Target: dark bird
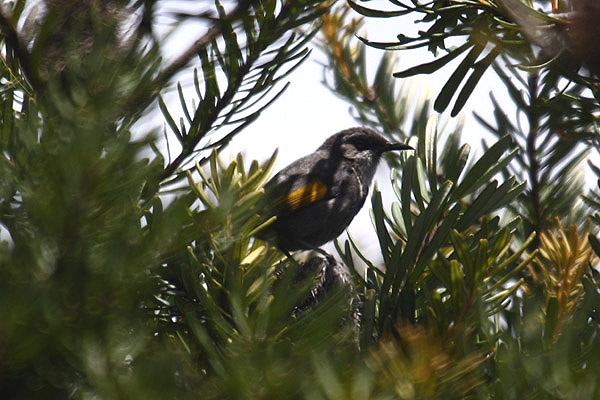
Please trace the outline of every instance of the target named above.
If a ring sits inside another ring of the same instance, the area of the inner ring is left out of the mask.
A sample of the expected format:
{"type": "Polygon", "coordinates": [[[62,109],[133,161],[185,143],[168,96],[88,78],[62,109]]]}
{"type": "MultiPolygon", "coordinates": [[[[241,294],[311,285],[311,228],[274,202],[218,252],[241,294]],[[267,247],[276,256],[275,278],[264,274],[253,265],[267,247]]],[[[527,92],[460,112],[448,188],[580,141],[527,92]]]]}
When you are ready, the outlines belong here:
{"type": "Polygon", "coordinates": [[[317,250],[322,245],[338,237],[347,227],[362,207],[367,197],[369,188],[381,157],[384,152],[396,150],[408,150],[413,148],[403,143],[392,143],[371,129],[363,127],[357,127],[344,130],[331,136],[314,152],[295,161],[276,174],[265,186],[265,198],[271,214],[277,217],[275,221],[262,236],[267,240],[273,241],[285,252],[310,249],[317,250]]]}

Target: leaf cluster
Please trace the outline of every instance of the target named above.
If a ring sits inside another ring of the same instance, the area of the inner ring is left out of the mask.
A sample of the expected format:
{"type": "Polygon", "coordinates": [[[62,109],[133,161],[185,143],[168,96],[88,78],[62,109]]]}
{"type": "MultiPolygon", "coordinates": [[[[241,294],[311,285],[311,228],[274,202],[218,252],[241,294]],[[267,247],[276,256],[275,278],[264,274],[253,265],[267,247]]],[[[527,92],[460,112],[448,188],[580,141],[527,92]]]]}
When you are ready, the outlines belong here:
{"type": "MultiPolygon", "coordinates": [[[[162,41],[152,29],[162,12],[155,1],[93,2],[3,2],[0,11],[1,79],[0,104],[1,131],[0,246],[0,398],[187,398],[204,391],[218,398],[228,390],[232,397],[261,388],[256,375],[247,377],[248,387],[222,386],[219,364],[232,365],[236,358],[224,356],[230,339],[243,354],[251,325],[273,337],[285,330],[279,319],[290,316],[285,284],[278,289],[279,313],[265,320],[260,311],[271,302],[266,292],[273,286],[273,252],[262,254],[258,243],[234,264],[226,257],[249,245],[256,221],[246,214],[261,193],[257,188],[267,177],[256,163],[247,171],[240,160],[223,175],[214,156],[208,179],[171,197],[163,185],[187,175],[179,170],[200,147],[221,148],[242,128],[208,139],[207,134],[219,128],[249,124],[278,92],[278,83],[307,56],[306,44],[317,27],[313,20],[327,8],[322,2],[241,1],[225,6],[216,1],[214,14],[178,16],[180,23],[204,18],[207,31],[171,62],[160,59],[162,41]],[[183,123],[176,126],[174,114],[162,97],[192,60],[197,63],[194,102],[175,84],[184,102],[183,123]],[[163,111],[164,121],[181,145],[180,155],[173,160],[163,157],[155,130],[137,124],[157,107],[163,111]],[[224,223],[232,215],[223,208],[237,209],[233,222],[224,223]],[[217,325],[206,330],[201,325],[207,318],[217,325]],[[256,261],[266,268],[244,268],[256,261]],[[222,227],[234,225],[241,230],[222,231],[222,227]],[[247,194],[232,202],[234,192],[247,194]],[[229,303],[231,314],[219,314],[229,303]],[[200,296],[205,285],[210,296],[200,296]],[[203,369],[212,368],[209,379],[203,369]],[[252,320],[242,319],[247,311],[252,320]]],[[[308,329],[315,338],[318,331],[303,323],[271,347],[294,353],[290,345],[308,329]]],[[[280,353],[272,353],[273,382],[277,382],[280,353]]],[[[254,362],[261,363],[263,355],[258,346],[254,362]]],[[[342,314],[323,306],[323,315],[342,314]]],[[[250,365],[247,370],[256,374],[261,369],[250,365]]]]}
{"type": "Polygon", "coordinates": [[[307,44],[318,30],[318,24],[313,22],[326,10],[326,2],[314,1],[283,2],[279,11],[277,1],[249,2],[249,8],[240,18],[231,20],[221,4],[217,3],[220,35],[215,37],[197,52],[201,67],[193,69],[193,91],[185,90],[179,82],[175,88],[180,103],[179,122],[175,118],[163,99],[159,98],[159,105],[170,131],[181,147],[180,152],[167,164],[162,179],[177,179],[183,176],[177,171],[193,157],[200,155],[201,164],[207,159],[201,156],[205,150],[220,149],[227,145],[233,137],[260,116],[261,112],[280,96],[288,85],[278,85],[309,56],[307,44]]]}
{"type": "Polygon", "coordinates": [[[548,114],[562,120],[578,121],[577,126],[585,126],[591,115],[588,111],[597,112],[597,73],[594,68],[585,68],[588,54],[596,54],[594,48],[580,49],[581,41],[593,35],[593,29],[581,22],[580,15],[588,14],[595,15],[596,10],[593,4],[583,1],[572,6],[576,11],[572,14],[553,14],[542,11],[549,5],[547,1],[524,2],[517,0],[498,0],[494,1],[452,1],[416,2],[390,1],[391,7],[382,10],[366,7],[354,1],[347,3],[357,12],[366,17],[379,18],[413,17],[417,22],[426,26],[415,38],[398,33],[395,42],[375,42],[361,37],[367,45],[386,50],[405,51],[418,48],[427,48],[436,58],[432,61],[393,73],[396,78],[404,78],[421,74],[431,74],[445,67],[454,60],[461,60],[440,90],[434,103],[435,111],[444,112],[455,98],[450,114],[455,117],[463,108],[476,87],[490,67],[501,60],[522,71],[548,74],[546,104],[541,108],[548,114]],[[564,92],[568,86],[573,94],[569,95],[564,92]],[[562,110],[559,118],[555,110],[562,110]]]}
{"type": "Polygon", "coordinates": [[[252,237],[262,222],[252,206],[262,193],[262,187],[273,165],[274,156],[261,168],[255,161],[246,171],[240,157],[225,166],[214,151],[210,159],[211,171],[210,177],[197,166],[201,182],[191,182],[201,203],[193,214],[195,236],[185,252],[179,253],[168,260],[160,274],[164,290],[158,298],[157,308],[161,321],[159,334],[173,335],[206,375],[195,383],[209,389],[203,394],[210,398],[298,397],[305,391],[316,374],[310,355],[327,354],[335,344],[341,349],[352,347],[351,329],[343,322],[349,306],[347,289],[341,289],[306,312],[296,312],[310,294],[315,275],[301,276],[295,263],[282,260],[283,253],[252,237]]]}
{"type": "MultiPolygon", "coordinates": [[[[160,11],[155,2],[45,2],[36,15],[27,1],[16,1],[1,8],[0,119],[0,317],[0,397],[5,398],[380,398],[597,398],[599,301],[597,265],[600,247],[596,234],[599,193],[591,190],[580,207],[576,203],[584,189],[574,176],[586,154],[577,144],[598,143],[593,121],[595,106],[583,80],[556,91],[566,74],[547,71],[521,73],[497,62],[501,53],[513,58],[519,49],[530,49],[527,35],[496,2],[392,2],[402,13],[421,12],[432,26],[425,40],[400,36],[401,47],[420,46],[467,58],[455,73],[458,85],[446,88],[438,107],[458,91],[457,108],[490,65],[502,78],[528,124],[526,129],[511,121],[498,104],[494,123],[485,124],[498,138],[479,154],[461,139],[461,129],[432,113],[430,100],[408,83],[396,86],[393,56],[383,57],[373,79],[369,79],[364,49],[350,37],[360,20],[343,29],[349,11],[328,12],[329,1],[261,1],[215,2],[214,12],[176,14],[177,21],[202,21],[207,31],[169,63],[159,58],[162,42],[152,29],[160,11]],[[414,147],[416,151],[389,158],[394,201],[387,210],[376,187],[370,204],[382,262],[374,263],[352,239],[336,247],[353,275],[352,283],[322,287],[333,264],[314,255],[289,257],[255,236],[274,221],[262,210],[263,186],[274,166],[275,154],[263,164],[246,162],[242,155],[225,162],[219,151],[280,95],[284,78],[308,56],[306,47],[321,25],[329,63],[325,82],[352,106],[356,119],[414,147]],[[176,143],[177,155],[166,154],[153,130],[137,131],[140,120],[153,112],[155,106],[163,117],[167,145],[176,143]],[[458,54],[446,49],[445,41],[464,36],[467,42],[458,54]],[[577,99],[564,119],[549,110],[566,106],[569,98],[577,99]],[[557,139],[558,125],[568,130],[570,141],[557,139]],[[191,95],[182,78],[191,75],[191,95]],[[583,223],[585,212],[593,216],[591,224],[583,223]]],[[[389,12],[374,12],[352,3],[355,10],[381,17],[389,12]]]]}
{"type": "MultiPolygon", "coordinates": [[[[360,344],[369,348],[374,358],[368,365],[377,376],[397,383],[394,396],[401,398],[490,398],[520,398],[524,396],[555,398],[598,394],[596,385],[587,383],[600,373],[590,356],[599,343],[593,338],[598,328],[597,258],[598,241],[586,222],[586,214],[597,209],[597,194],[590,192],[582,205],[583,183],[580,177],[582,164],[590,150],[583,145],[595,137],[593,99],[585,117],[578,124],[558,112],[559,97],[567,93],[577,99],[574,108],[586,103],[586,91],[570,84],[555,98],[552,93],[563,78],[554,71],[521,72],[515,67],[491,63],[515,101],[518,118],[510,118],[499,100],[491,96],[495,106],[495,126],[476,116],[495,136],[492,144],[483,143],[483,153],[469,160],[470,146],[460,143],[460,125],[454,131],[443,124],[438,129],[438,116],[428,117],[430,102],[417,98],[404,81],[399,88],[389,78],[376,73],[371,81],[358,72],[366,70],[362,51],[350,35],[341,35],[326,49],[334,78],[329,87],[351,103],[358,122],[376,126],[380,109],[396,113],[392,118],[382,118],[379,128],[396,141],[398,135],[416,148],[416,152],[390,161],[392,186],[397,200],[385,211],[381,195],[376,189],[372,199],[372,218],[383,259],[382,266],[372,262],[352,239],[337,248],[343,258],[357,273],[356,281],[363,300],[360,344]],[[369,104],[361,99],[366,89],[379,88],[369,104]],[[439,343],[416,346],[432,336],[439,343]],[[443,364],[447,356],[455,362],[443,364]],[[353,65],[355,73],[345,71],[353,65]]],[[[378,68],[389,68],[391,56],[384,54],[378,68]]],[[[412,7],[441,7],[440,1],[412,7]]],[[[456,8],[487,4],[461,2],[456,8]]],[[[437,44],[423,33],[423,42],[437,44]]],[[[472,19],[466,19],[457,25],[469,25],[472,19]]]]}

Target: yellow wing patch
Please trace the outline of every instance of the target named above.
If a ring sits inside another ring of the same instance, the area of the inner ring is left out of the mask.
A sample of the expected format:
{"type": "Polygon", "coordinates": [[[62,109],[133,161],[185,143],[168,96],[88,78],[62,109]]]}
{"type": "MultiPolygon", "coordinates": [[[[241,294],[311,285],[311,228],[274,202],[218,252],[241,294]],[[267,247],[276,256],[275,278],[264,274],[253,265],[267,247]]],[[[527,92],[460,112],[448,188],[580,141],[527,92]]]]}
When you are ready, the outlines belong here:
{"type": "Polygon", "coordinates": [[[300,188],[289,193],[285,197],[284,202],[288,209],[292,210],[292,211],[320,200],[320,199],[324,198],[327,192],[327,187],[324,183],[317,179],[310,182],[300,188]]]}

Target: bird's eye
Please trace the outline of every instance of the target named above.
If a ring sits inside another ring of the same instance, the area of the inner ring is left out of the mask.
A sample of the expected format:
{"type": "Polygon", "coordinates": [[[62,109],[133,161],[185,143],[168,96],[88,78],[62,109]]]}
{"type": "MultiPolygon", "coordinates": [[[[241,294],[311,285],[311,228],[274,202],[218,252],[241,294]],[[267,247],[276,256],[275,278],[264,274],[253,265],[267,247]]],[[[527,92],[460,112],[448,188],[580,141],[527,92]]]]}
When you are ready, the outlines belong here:
{"type": "Polygon", "coordinates": [[[360,151],[364,150],[368,148],[368,143],[363,139],[355,139],[353,142],[354,147],[359,151],[360,151]]]}

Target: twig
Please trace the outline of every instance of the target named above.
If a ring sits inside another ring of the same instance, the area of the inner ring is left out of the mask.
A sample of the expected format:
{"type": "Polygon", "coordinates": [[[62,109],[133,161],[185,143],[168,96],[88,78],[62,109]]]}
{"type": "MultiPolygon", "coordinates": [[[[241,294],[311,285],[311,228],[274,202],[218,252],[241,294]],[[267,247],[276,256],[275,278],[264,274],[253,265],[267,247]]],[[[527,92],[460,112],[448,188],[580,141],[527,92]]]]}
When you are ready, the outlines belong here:
{"type": "Polygon", "coordinates": [[[159,94],[169,82],[172,77],[186,67],[188,63],[221,34],[222,30],[223,21],[230,21],[236,19],[247,10],[254,0],[238,0],[238,6],[223,18],[217,19],[204,35],[198,39],[186,50],[172,62],[158,73],[149,86],[146,86],[128,99],[122,108],[126,112],[140,108],[140,104],[146,106],[150,103],[148,99],[153,100],[155,96],[159,94]]]}
{"type": "Polygon", "coordinates": [[[240,0],[236,8],[229,13],[225,18],[217,20],[209,29],[206,34],[197,40],[185,51],[165,68],[161,71],[156,80],[156,86],[159,90],[177,73],[189,63],[192,58],[196,57],[201,50],[205,48],[221,34],[222,30],[222,21],[230,21],[237,18],[246,11],[253,2],[252,0],[240,0]]]}
{"type": "Polygon", "coordinates": [[[539,231],[542,224],[542,215],[539,194],[539,162],[537,156],[537,152],[536,143],[539,120],[537,113],[534,109],[537,100],[538,80],[538,74],[536,73],[529,76],[528,81],[530,101],[527,112],[527,117],[529,125],[529,132],[527,138],[527,154],[529,161],[529,176],[531,183],[531,199],[533,204],[535,223],[534,231],[539,231]]]}
{"type": "Polygon", "coordinates": [[[9,17],[6,16],[2,7],[0,7],[0,30],[6,40],[7,45],[13,50],[25,77],[31,86],[38,89],[41,89],[41,81],[32,68],[30,55],[24,46],[22,46],[19,36],[16,30],[12,25],[9,17]]]}

